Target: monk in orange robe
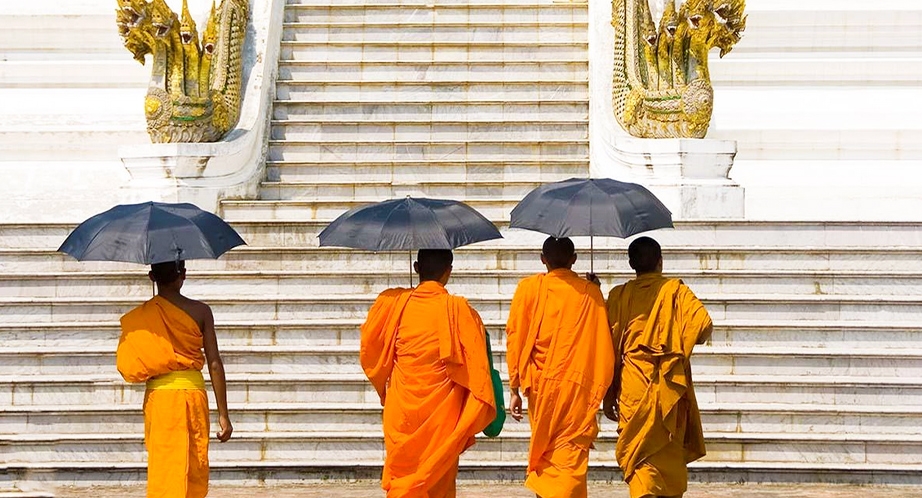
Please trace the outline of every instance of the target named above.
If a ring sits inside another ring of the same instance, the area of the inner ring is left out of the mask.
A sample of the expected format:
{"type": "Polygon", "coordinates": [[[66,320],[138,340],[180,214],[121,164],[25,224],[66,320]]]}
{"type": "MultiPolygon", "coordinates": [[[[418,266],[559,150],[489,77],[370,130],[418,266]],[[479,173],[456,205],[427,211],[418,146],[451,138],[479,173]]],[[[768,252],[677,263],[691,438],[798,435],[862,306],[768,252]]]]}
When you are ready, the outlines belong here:
{"type": "Polygon", "coordinates": [[[218,349],[212,311],[207,304],[184,297],[180,291],[186,276],[184,263],[180,261],[152,265],[149,276],[158,286],[158,295],[121,317],[122,334],[117,352],[117,368],[126,381],[135,383],[146,382],[147,388],[144,399],[145,443],[148,453],[148,498],[202,498],[207,495],[209,479],[208,441],[209,437],[209,411],[204,379],[201,371],[206,359],[217,403],[220,429],[216,437],[223,443],[229,439],[233,430],[228,414],[224,368],[218,349]]]}
{"type": "Polygon", "coordinates": [[[460,454],[474,444],[474,435],[481,431],[495,418],[496,410],[485,339],[485,329],[479,316],[464,298],[450,295],[445,288],[451,273],[453,256],[450,250],[420,250],[414,266],[421,283],[415,288],[398,288],[386,290],[378,296],[361,328],[360,363],[378,394],[383,407],[383,426],[386,454],[381,485],[389,498],[452,498],[456,496],[456,479],[460,454]]]}
{"type": "Polygon", "coordinates": [[[511,395],[510,404],[511,415],[517,420],[522,420],[522,394],[528,398],[528,411],[532,434],[525,485],[541,498],[583,498],[587,496],[588,453],[599,431],[597,416],[602,399],[608,389],[613,374],[614,356],[603,296],[597,284],[582,278],[570,269],[577,259],[572,241],[567,238],[558,239],[551,237],[544,242],[541,258],[548,272],[529,277],[520,282],[514,295],[507,324],[507,357],[511,395]]]}
{"type": "Polygon", "coordinates": [[[712,332],[712,322],[705,308],[688,287],[679,280],[665,278],[662,274],[663,261],[659,243],[648,237],[641,237],[631,243],[628,252],[630,265],[636,272],[636,278],[611,290],[608,300],[608,310],[616,351],[616,374],[603,404],[604,415],[619,423],[616,456],[633,498],[658,498],[681,497],[687,489],[687,464],[702,457],[706,454],[700,416],[692,384],[690,359],[694,345],[704,343],[712,332]]]}

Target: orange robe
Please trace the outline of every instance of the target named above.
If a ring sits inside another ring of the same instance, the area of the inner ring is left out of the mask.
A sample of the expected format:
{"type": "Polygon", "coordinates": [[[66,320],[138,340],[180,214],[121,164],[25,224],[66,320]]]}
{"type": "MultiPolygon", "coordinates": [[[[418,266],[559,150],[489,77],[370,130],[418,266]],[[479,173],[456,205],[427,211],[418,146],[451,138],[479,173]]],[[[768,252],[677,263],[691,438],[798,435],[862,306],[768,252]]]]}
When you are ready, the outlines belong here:
{"type": "Polygon", "coordinates": [[[614,357],[611,336],[606,317],[604,299],[598,286],[565,269],[559,269],[530,277],[520,282],[514,296],[507,325],[507,359],[511,388],[520,388],[527,399],[532,436],[529,453],[526,486],[543,498],[582,498],[587,496],[588,452],[599,431],[597,418],[600,403],[613,377],[614,357]]]}
{"type": "Polygon", "coordinates": [[[459,455],[474,443],[474,435],[481,431],[495,418],[496,410],[482,321],[464,298],[451,296],[439,282],[427,281],[412,289],[390,289],[379,295],[361,329],[360,359],[363,369],[378,393],[384,408],[383,421],[386,455],[381,485],[389,498],[453,498],[455,494],[459,455]]]}
{"type": "Polygon", "coordinates": [[[208,401],[201,370],[204,364],[202,333],[197,323],[186,312],[160,296],[155,297],[121,317],[122,334],[117,351],[117,368],[128,382],[147,382],[144,404],[145,428],[145,443],[148,453],[148,498],[204,498],[208,493],[209,471],[208,451],[209,425],[208,401]]]}
{"type": "Polygon", "coordinates": [[[681,281],[655,273],[641,275],[625,284],[611,290],[608,301],[609,316],[618,358],[616,383],[620,386],[618,400],[619,422],[619,437],[616,448],[616,457],[629,485],[632,498],[651,496],[680,496],[687,490],[687,463],[702,458],[706,454],[700,416],[693,389],[690,359],[694,345],[708,339],[713,324],[703,305],[681,281]]]}

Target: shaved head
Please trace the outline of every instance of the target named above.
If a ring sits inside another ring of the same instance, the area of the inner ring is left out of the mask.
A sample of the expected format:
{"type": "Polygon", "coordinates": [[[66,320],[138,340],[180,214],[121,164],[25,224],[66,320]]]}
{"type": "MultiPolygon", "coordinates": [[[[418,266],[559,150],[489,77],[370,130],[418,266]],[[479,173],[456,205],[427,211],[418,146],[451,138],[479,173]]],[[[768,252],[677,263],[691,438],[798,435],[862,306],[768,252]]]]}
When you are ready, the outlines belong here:
{"type": "Polygon", "coordinates": [[[649,237],[640,237],[635,240],[629,245],[628,254],[630,267],[635,270],[637,274],[649,273],[661,271],[662,254],[660,245],[653,239],[649,237]]]}
{"type": "Polygon", "coordinates": [[[548,237],[543,245],[542,252],[542,258],[544,262],[551,270],[561,268],[569,269],[575,263],[576,255],[574,245],[571,239],[567,238],[562,238],[548,237]]]}
{"type": "Polygon", "coordinates": [[[424,249],[418,251],[416,269],[420,278],[420,282],[438,280],[450,269],[453,262],[453,255],[451,250],[444,249],[424,249]]]}
{"type": "Polygon", "coordinates": [[[180,277],[185,270],[185,262],[181,260],[179,261],[174,261],[152,264],[150,273],[151,279],[155,281],[158,285],[166,285],[171,284],[180,278],[180,277]]]}

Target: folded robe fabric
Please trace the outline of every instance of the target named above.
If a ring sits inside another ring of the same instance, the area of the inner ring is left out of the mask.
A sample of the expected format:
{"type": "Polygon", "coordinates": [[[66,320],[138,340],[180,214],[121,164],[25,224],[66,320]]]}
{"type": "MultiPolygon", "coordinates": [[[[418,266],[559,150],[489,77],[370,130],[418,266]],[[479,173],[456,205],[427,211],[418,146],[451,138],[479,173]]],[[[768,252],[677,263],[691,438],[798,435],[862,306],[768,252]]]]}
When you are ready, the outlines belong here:
{"type": "Polygon", "coordinates": [[[487,357],[484,327],[479,316],[462,297],[451,296],[439,282],[427,281],[412,289],[390,289],[379,295],[361,329],[360,363],[384,405],[383,423],[386,456],[382,477],[382,488],[386,490],[388,498],[439,498],[454,497],[459,454],[474,444],[474,435],[483,430],[496,416],[494,394],[487,357]]]}
{"type": "Polygon", "coordinates": [[[706,453],[700,416],[692,383],[690,359],[694,345],[706,339],[712,328],[711,319],[701,303],[680,280],[666,278],[659,274],[645,274],[612,290],[608,300],[609,316],[617,349],[620,390],[618,399],[619,419],[619,437],[616,447],[616,457],[633,497],[649,496],[679,496],[687,489],[687,463],[699,459],[706,453]]]}
{"type": "Polygon", "coordinates": [[[185,370],[201,370],[204,364],[202,333],[197,323],[184,311],[163,297],[157,296],[125,314],[120,320],[122,332],[116,354],[116,367],[126,381],[132,383],[146,382],[151,378],[171,372],[185,370]]]}
{"type": "Polygon", "coordinates": [[[128,382],[147,382],[147,389],[144,400],[145,443],[148,453],[148,498],[203,498],[207,495],[209,478],[208,442],[210,433],[208,402],[201,371],[205,360],[202,350],[203,340],[199,325],[184,311],[164,298],[157,296],[123,316],[121,320],[122,334],[117,351],[117,369],[128,382]]]}
{"type": "Polygon", "coordinates": [[[511,388],[520,388],[528,400],[528,410],[532,436],[529,452],[526,486],[544,498],[581,498],[587,495],[588,452],[598,433],[597,417],[601,401],[612,380],[614,364],[614,353],[602,295],[598,286],[565,269],[559,269],[530,277],[520,282],[514,295],[507,324],[507,358],[511,388]]]}

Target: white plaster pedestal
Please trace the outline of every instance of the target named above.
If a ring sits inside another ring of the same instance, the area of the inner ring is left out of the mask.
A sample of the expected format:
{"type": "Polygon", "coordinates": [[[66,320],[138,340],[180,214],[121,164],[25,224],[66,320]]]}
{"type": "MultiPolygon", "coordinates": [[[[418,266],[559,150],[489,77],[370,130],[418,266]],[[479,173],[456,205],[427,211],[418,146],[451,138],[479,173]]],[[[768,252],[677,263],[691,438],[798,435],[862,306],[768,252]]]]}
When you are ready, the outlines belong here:
{"type": "Polygon", "coordinates": [[[672,212],[674,219],[741,219],[745,217],[745,190],[739,185],[728,178],[737,152],[737,142],[730,140],[690,139],[641,139],[629,136],[616,121],[611,103],[614,41],[614,31],[610,22],[612,18],[611,2],[589,2],[590,92],[590,177],[605,177],[644,185],[660,198],[672,212]]]}
{"type": "Polygon", "coordinates": [[[128,202],[139,202],[152,199],[164,202],[190,202],[205,210],[216,212],[221,199],[256,198],[258,191],[259,183],[263,176],[264,165],[261,138],[252,133],[238,140],[214,143],[153,144],[121,147],[119,151],[123,163],[131,178],[122,197],[128,202]]]}
{"type": "Polygon", "coordinates": [[[169,202],[190,202],[208,211],[216,212],[222,199],[256,198],[265,169],[265,158],[268,145],[269,128],[284,20],[285,0],[250,1],[250,20],[247,26],[247,36],[243,51],[243,92],[240,118],[235,129],[220,142],[204,143],[149,144],[124,146],[119,149],[119,155],[131,181],[120,191],[121,202],[140,202],[154,200],[169,202]]]}
{"type": "Polygon", "coordinates": [[[737,150],[736,141],[697,139],[643,139],[619,137],[607,156],[612,164],[594,163],[593,175],[613,178],[643,184],[661,199],[672,212],[675,219],[742,219],[745,215],[745,190],[728,178],[737,150]]]}

